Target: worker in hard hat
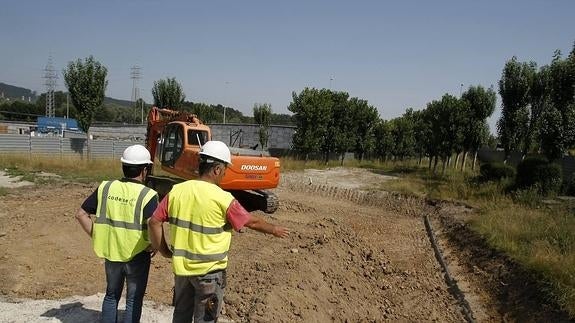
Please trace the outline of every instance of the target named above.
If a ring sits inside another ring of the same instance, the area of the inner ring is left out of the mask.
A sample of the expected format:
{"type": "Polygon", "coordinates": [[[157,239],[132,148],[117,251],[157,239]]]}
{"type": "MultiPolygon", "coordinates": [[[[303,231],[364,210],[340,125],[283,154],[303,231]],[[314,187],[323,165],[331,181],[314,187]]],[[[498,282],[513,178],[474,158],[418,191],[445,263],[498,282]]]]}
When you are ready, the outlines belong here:
{"type": "Polygon", "coordinates": [[[237,231],[246,227],[282,238],[286,237],[290,234],[287,228],[268,223],[262,218],[253,215],[246,211],[230,193],[221,189],[219,185],[231,161],[230,151],[226,144],[220,141],[208,141],[201,147],[199,167],[199,178],[174,185],[171,191],[165,196],[148,222],[151,243],[163,256],[172,258],[172,265],[175,278],[173,322],[216,322],[222,306],[224,289],[226,285],[226,270],[228,263],[228,251],[231,243],[232,229],[237,231]],[[170,244],[174,249],[168,247],[162,226],[163,222],[170,222],[170,244]]]}
{"type": "Polygon", "coordinates": [[[147,219],[151,217],[158,204],[158,196],[157,192],[143,185],[152,162],[149,151],[143,145],[132,145],[125,149],[121,158],[122,168],[124,176],[121,180],[103,181],[98,187],[83,203],[76,216],[82,228],[92,239],[93,248],[97,256],[105,259],[105,268],[107,287],[102,306],[102,322],[117,322],[117,309],[125,281],[127,286],[126,293],[126,309],[123,322],[140,322],[143,299],[146,290],[151,259],[154,253],[148,238],[147,227],[147,219]]]}

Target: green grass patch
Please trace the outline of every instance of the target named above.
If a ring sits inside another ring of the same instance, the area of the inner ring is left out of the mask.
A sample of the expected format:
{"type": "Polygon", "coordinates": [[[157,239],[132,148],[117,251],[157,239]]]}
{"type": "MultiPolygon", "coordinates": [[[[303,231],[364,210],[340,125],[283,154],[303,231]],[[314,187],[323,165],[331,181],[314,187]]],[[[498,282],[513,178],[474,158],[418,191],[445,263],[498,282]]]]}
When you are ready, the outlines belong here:
{"type": "Polygon", "coordinates": [[[523,265],[541,276],[545,285],[549,286],[548,293],[566,310],[570,313],[571,317],[575,317],[575,218],[572,212],[566,209],[551,208],[539,205],[536,209],[526,204],[508,203],[504,205],[485,205],[479,216],[472,221],[472,227],[486,238],[491,246],[504,252],[523,265]]]}
{"type": "Polygon", "coordinates": [[[22,180],[34,182],[47,183],[54,181],[53,178],[37,176],[41,172],[52,173],[61,176],[62,179],[77,182],[89,183],[96,182],[112,178],[118,178],[122,176],[121,163],[115,159],[103,159],[89,160],[78,157],[70,156],[55,157],[45,156],[30,156],[26,154],[0,154],[0,168],[5,169],[8,174],[12,176],[22,176],[22,180]]]}
{"type": "Polygon", "coordinates": [[[303,161],[291,158],[280,158],[280,167],[281,171],[294,171],[303,170],[307,168],[320,169],[325,169],[334,166],[330,166],[324,162],[316,161],[315,160],[311,161],[303,161]]]}

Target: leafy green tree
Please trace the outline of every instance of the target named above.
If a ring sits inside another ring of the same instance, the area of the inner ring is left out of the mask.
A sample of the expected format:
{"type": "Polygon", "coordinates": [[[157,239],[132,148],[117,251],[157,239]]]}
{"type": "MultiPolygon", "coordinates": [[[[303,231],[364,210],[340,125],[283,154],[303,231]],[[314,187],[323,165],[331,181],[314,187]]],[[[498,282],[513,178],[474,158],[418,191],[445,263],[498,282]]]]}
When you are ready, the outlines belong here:
{"type": "MultiPolygon", "coordinates": [[[[55,116],[66,116],[66,111],[65,107],[66,103],[66,93],[65,93],[61,91],[54,91],[53,96],[54,94],[54,100],[55,116]]],[[[46,93],[42,93],[39,97],[38,95],[36,102],[35,102],[39,109],[44,109],[45,111],[46,103],[46,93]]]]}
{"type": "Polygon", "coordinates": [[[217,121],[221,119],[215,108],[204,103],[195,103],[192,107],[191,112],[197,115],[200,120],[207,124],[210,124],[217,121]]]}
{"type": "Polygon", "coordinates": [[[443,172],[445,172],[448,159],[456,151],[463,141],[464,134],[466,101],[457,98],[446,93],[440,101],[435,100],[428,104],[424,114],[424,120],[429,126],[429,132],[430,138],[427,144],[427,150],[430,158],[435,157],[435,162],[433,168],[434,173],[436,172],[437,158],[441,158],[443,162],[443,172]]]}
{"type": "Polygon", "coordinates": [[[287,114],[277,114],[273,113],[271,116],[271,121],[270,119],[271,124],[276,125],[293,125],[294,123],[291,115],[287,114]]]}
{"type": "Polygon", "coordinates": [[[410,108],[406,110],[406,114],[409,114],[412,121],[413,127],[414,149],[415,154],[418,156],[418,164],[421,165],[424,156],[426,152],[426,147],[428,139],[430,135],[429,132],[430,132],[428,124],[424,121],[424,110],[415,111],[410,108]]]}
{"type": "Polygon", "coordinates": [[[0,107],[2,118],[4,120],[14,121],[18,121],[35,122],[39,116],[43,116],[45,112],[45,107],[40,107],[33,103],[24,102],[19,100],[17,101],[8,101],[1,104],[0,107]]]}
{"type": "Polygon", "coordinates": [[[462,172],[465,168],[466,159],[468,151],[474,151],[475,155],[473,165],[474,169],[478,149],[487,142],[487,136],[489,132],[488,128],[487,119],[494,112],[496,104],[496,92],[491,88],[486,90],[481,86],[472,86],[462,95],[462,99],[468,103],[464,107],[465,111],[463,149],[463,158],[461,166],[462,172]]]}
{"type": "Polygon", "coordinates": [[[108,83],[106,79],[107,73],[107,68],[97,61],[92,55],[82,60],[70,61],[63,73],[66,86],[67,86],[71,101],[78,111],[78,125],[81,130],[87,133],[92,122],[97,109],[102,105],[106,88],[108,83]]]}
{"type": "Polygon", "coordinates": [[[381,161],[385,161],[392,156],[393,152],[394,145],[394,141],[393,137],[391,133],[392,129],[391,121],[379,119],[374,128],[375,147],[374,152],[376,157],[381,161]]]}
{"type": "Polygon", "coordinates": [[[182,108],[185,99],[185,95],[182,87],[180,83],[174,77],[172,78],[162,79],[154,82],[152,93],[154,101],[154,106],[161,108],[168,108],[178,110],[182,108]]]}
{"type": "Polygon", "coordinates": [[[306,88],[298,94],[292,91],[292,100],[287,109],[294,114],[293,116],[296,126],[296,130],[293,136],[293,148],[304,156],[306,161],[309,157],[310,153],[319,151],[324,140],[330,116],[331,100],[330,91],[325,89],[319,90],[312,88],[306,88]]]}
{"type": "Polygon", "coordinates": [[[545,106],[542,114],[540,132],[541,148],[544,155],[551,161],[558,159],[563,155],[564,147],[564,142],[562,122],[562,117],[560,111],[550,104],[545,106]]]}
{"type": "Polygon", "coordinates": [[[272,113],[271,106],[271,105],[267,103],[261,104],[256,103],[253,107],[253,113],[255,122],[260,125],[265,127],[269,127],[272,113]]]}
{"type": "Polygon", "coordinates": [[[373,134],[374,128],[380,118],[377,109],[369,105],[367,101],[354,97],[349,100],[350,109],[352,113],[353,127],[353,131],[355,134],[355,146],[354,150],[357,158],[361,161],[366,153],[374,149],[375,141],[373,134]]]}
{"type": "Polygon", "coordinates": [[[330,152],[334,152],[340,156],[341,160],[341,166],[344,162],[345,153],[353,149],[353,145],[355,141],[355,132],[353,126],[353,120],[352,113],[349,102],[349,97],[348,93],[342,91],[336,92],[331,91],[332,106],[330,119],[324,142],[324,146],[329,148],[324,150],[326,163],[328,161],[330,152]]]}
{"type": "Polygon", "coordinates": [[[499,137],[505,151],[506,161],[511,152],[523,148],[528,131],[528,125],[529,115],[528,106],[530,102],[530,87],[535,74],[536,63],[522,63],[518,62],[515,56],[506,63],[499,84],[499,91],[502,101],[502,110],[501,117],[497,124],[499,137]]]}
{"type": "Polygon", "coordinates": [[[412,109],[408,109],[402,117],[396,118],[391,120],[391,135],[393,142],[393,154],[397,159],[402,160],[413,155],[415,151],[415,139],[413,113],[412,109]]]}
{"type": "Polygon", "coordinates": [[[564,134],[563,135],[564,147],[569,148],[575,146],[575,123],[572,116],[575,115],[575,46],[573,51],[566,59],[562,59],[560,50],[556,50],[552,62],[549,68],[550,78],[549,84],[551,101],[554,106],[561,114],[561,122],[564,134]]]}
{"type": "Polygon", "coordinates": [[[255,103],[253,107],[253,113],[255,122],[260,126],[258,133],[259,135],[259,141],[262,151],[267,147],[269,136],[269,127],[272,113],[271,106],[269,103],[260,104],[255,103]]]}
{"type": "Polygon", "coordinates": [[[546,105],[550,102],[550,91],[551,79],[550,81],[551,74],[548,66],[542,66],[534,75],[530,89],[530,110],[528,131],[525,140],[523,154],[524,155],[533,150],[534,146],[538,147],[540,144],[540,140],[537,140],[534,145],[534,139],[538,139],[539,135],[538,136],[541,122],[541,117],[546,105]]]}

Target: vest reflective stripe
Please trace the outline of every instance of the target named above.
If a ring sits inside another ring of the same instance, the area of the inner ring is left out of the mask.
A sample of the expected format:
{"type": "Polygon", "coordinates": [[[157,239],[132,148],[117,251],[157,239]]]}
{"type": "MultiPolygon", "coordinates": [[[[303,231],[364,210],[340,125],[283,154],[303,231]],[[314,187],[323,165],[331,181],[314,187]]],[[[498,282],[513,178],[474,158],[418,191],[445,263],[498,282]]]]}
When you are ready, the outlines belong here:
{"type": "Polygon", "coordinates": [[[98,218],[97,220],[96,218],[96,223],[101,224],[105,224],[109,225],[113,227],[126,229],[131,230],[147,230],[147,224],[145,223],[141,223],[139,224],[135,223],[131,223],[104,218],[103,220],[98,218]]]}
{"type": "Polygon", "coordinates": [[[114,220],[106,217],[106,209],[108,201],[109,191],[112,181],[105,184],[102,190],[102,206],[98,215],[95,222],[98,223],[107,224],[111,226],[116,227],[134,230],[147,230],[147,224],[140,221],[143,215],[143,210],[142,205],[146,195],[152,190],[145,186],[141,191],[136,201],[136,204],[134,210],[134,216],[133,214],[134,221],[130,223],[122,221],[114,220]]]}
{"type": "Polygon", "coordinates": [[[224,260],[227,256],[228,252],[226,252],[219,254],[212,254],[208,255],[196,254],[186,251],[186,250],[177,249],[173,251],[173,255],[183,257],[190,260],[194,261],[196,260],[209,262],[216,261],[224,260]]]}
{"type": "Polygon", "coordinates": [[[172,218],[171,216],[169,219],[169,223],[182,228],[188,229],[195,232],[206,234],[219,234],[223,232],[224,232],[224,227],[219,228],[207,227],[201,225],[195,224],[189,221],[183,220],[177,217],[172,218]]]}
{"type": "Polygon", "coordinates": [[[143,210],[149,201],[158,196],[155,191],[139,183],[115,181],[105,181],[98,187],[98,206],[94,223],[92,236],[94,251],[99,257],[114,261],[126,262],[130,260],[136,255],[146,249],[149,245],[146,222],[143,216],[143,210]]]}
{"type": "Polygon", "coordinates": [[[228,251],[231,243],[231,227],[227,223],[226,215],[227,209],[234,199],[232,195],[213,184],[197,180],[192,180],[174,185],[168,196],[168,212],[170,227],[170,241],[174,249],[172,263],[174,274],[182,276],[192,276],[203,275],[212,271],[226,268],[228,251]]]}

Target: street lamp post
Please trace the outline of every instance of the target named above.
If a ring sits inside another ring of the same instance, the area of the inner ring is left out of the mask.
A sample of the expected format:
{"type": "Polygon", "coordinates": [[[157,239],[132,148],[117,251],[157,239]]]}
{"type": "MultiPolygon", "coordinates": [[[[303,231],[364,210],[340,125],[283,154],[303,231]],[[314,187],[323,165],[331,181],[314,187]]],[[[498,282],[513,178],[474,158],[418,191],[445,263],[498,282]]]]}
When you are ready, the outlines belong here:
{"type": "Polygon", "coordinates": [[[462,97],[462,93],[463,83],[461,83],[460,86],[460,99],[462,97]]]}

